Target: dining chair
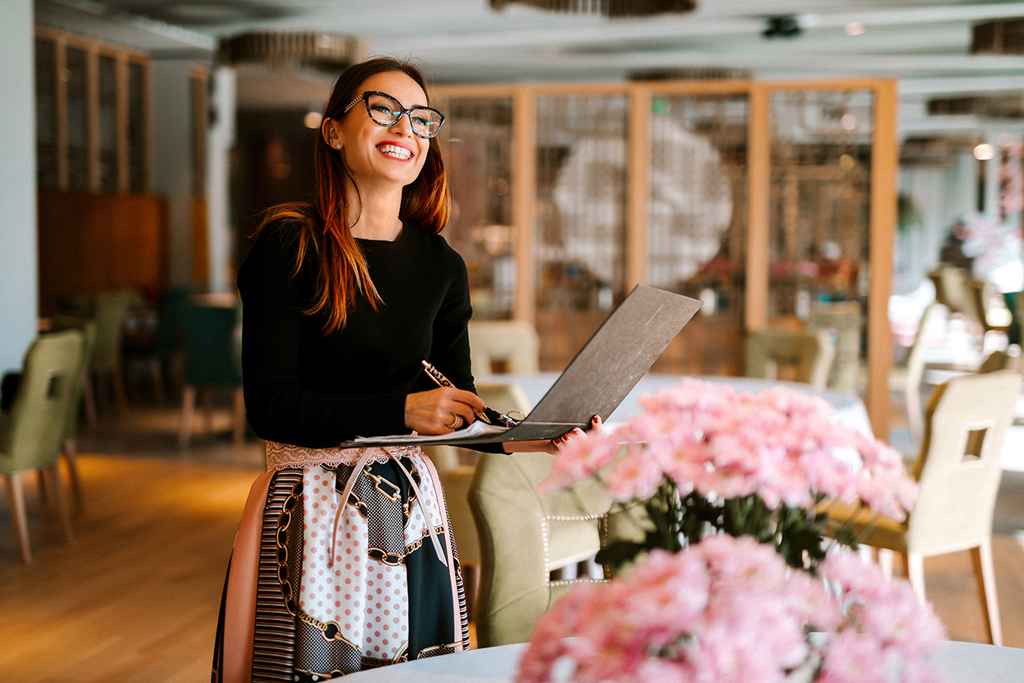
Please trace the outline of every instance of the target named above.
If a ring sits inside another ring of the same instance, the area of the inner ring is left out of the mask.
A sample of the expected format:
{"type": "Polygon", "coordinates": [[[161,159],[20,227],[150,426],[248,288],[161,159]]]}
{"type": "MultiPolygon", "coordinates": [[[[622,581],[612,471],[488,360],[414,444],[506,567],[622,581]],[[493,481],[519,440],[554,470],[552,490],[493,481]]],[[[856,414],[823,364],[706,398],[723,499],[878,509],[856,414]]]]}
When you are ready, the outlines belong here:
{"type": "Polygon", "coordinates": [[[468,325],[471,360],[471,367],[473,375],[478,378],[494,374],[496,364],[503,364],[502,372],[514,374],[531,374],[539,372],[539,343],[536,331],[531,323],[525,321],[510,320],[506,321],[472,321],[468,325]]]}
{"type": "Polygon", "coordinates": [[[469,492],[469,501],[480,535],[482,563],[481,589],[476,612],[477,637],[480,648],[527,641],[538,618],[574,586],[601,579],[584,578],[552,580],[552,572],[593,557],[603,546],[614,540],[640,541],[644,534],[644,519],[639,508],[613,509],[610,495],[595,481],[585,481],[569,489],[545,493],[538,492],[537,485],[545,479],[555,456],[544,453],[518,453],[513,457],[501,454],[481,454],[469,492]]]}
{"type": "Polygon", "coordinates": [[[71,398],[68,404],[61,447],[61,457],[67,470],[75,511],[80,514],[84,508],[84,499],[77,462],[79,418],[80,410],[89,376],[91,359],[97,333],[96,323],[91,320],[84,320],[75,325],[82,335],[82,353],[79,372],[75,376],[71,398]]]}
{"type": "Polygon", "coordinates": [[[81,332],[70,330],[39,336],[30,347],[25,357],[22,380],[10,414],[0,416],[0,473],[6,481],[15,531],[22,561],[26,564],[32,563],[32,556],[26,515],[23,482],[25,472],[42,470],[49,484],[66,540],[71,543],[74,539],[69,513],[61,492],[60,480],[57,474],[57,462],[77,379],[80,375],[83,340],[81,332]]]}
{"type": "Polygon", "coordinates": [[[95,318],[97,330],[93,356],[91,360],[91,371],[97,378],[97,394],[102,381],[113,393],[118,411],[123,414],[127,408],[122,361],[122,343],[124,322],[130,308],[141,302],[141,296],[133,290],[117,290],[97,294],[95,300],[95,318]]]}
{"type": "MultiPolygon", "coordinates": [[[[183,373],[184,379],[181,416],[179,430],[179,445],[184,449],[190,442],[197,395],[201,389],[207,395],[203,397],[208,404],[210,391],[226,390],[231,392],[233,403],[233,439],[236,444],[244,442],[245,426],[245,410],[240,366],[236,349],[239,312],[237,307],[215,305],[193,304],[186,313],[183,373]]],[[[211,421],[207,412],[208,429],[211,421]]]]}
{"type": "Polygon", "coordinates": [[[745,341],[745,374],[749,377],[777,379],[780,366],[793,368],[795,381],[809,384],[820,391],[825,389],[835,351],[835,347],[830,335],[823,331],[795,331],[779,329],[768,329],[751,332],[745,341]]]}
{"type": "MultiPolygon", "coordinates": [[[[475,610],[480,581],[481,550],[478,530],[470,507],[468,493],[476,468],[475,464],[466,465],[460,464],[457,447],[449,446],[427,446],[422,449],[430,457],[439,473],[458,547],[471,613],[475,610]]],[[[479,395],[486,405],[504,413],[515,411],[524,416],[530,411],[530,403],[522,389],[516,385],[504,383],[478,383],[476,387],[479,395]]]]}
{"type": "Polygon", "coordinates": [[[935,327],[946,314],[948,310],[944,304],[932,301],[925,309],[918,324],[908,356],[902,383],[902,388],[909,427],[915,443],[919,442],[923,434],[924,415],[921,400],[921,387],[927,360],[927,352],[930,337],[935,327]]]}
{"type": "Polygon", "coordinates": [[[863,316],[860,303],[855,301],[843,301],[841,302],[816,302],[812,305],[808,322],[810,329],[825,331],[831,334],[835,340],[835,354],[827,377],[827,388],[847,393],[856,393],[859,387],[861,360],[861,337],[863,316]]]}
{"type": "Polygon", "coordinates": [[[851,529],[859,542],[884,551],[894,551],[902,556],[909,581],[919,597],[925,599],[923,561],[926,557],[966,550],[970,553],[980,594],[988,638],[995,645],[1003,644],[991,548],[993,511],[1001,477],[1000,457],[1006,433],[1012,421],[1016,399],[1020,392],[1022,376],[1014,369],[994,372],[954,378],[937,388],[929,403],[924,441],[912,471],[920,490],[914,508],[903,522],[856,507],[834,502],[825,504],[830,535],[843,528],[851,529]]]}

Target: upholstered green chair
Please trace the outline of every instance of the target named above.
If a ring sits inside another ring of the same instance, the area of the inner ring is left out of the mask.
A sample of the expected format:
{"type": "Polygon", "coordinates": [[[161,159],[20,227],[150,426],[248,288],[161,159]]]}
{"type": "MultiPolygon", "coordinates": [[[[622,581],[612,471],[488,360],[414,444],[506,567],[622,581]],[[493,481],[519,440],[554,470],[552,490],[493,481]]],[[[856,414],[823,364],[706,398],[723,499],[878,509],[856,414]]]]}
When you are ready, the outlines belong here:
{"type": "Polygon", "coordinates": [[[91,362],[91,371],[97,378],[97,389],[104,383],[112,389],[119,412],[124,412],[127,406],[122,365],[122,338],[124,322],[129,310],[141,302],[141,297],[138,292],[131,290],[118,290],[97,294],[95,301],[95,319],[97,331],[93,355],[91,362]]]}
{"type": "Polygon", "coordinates": [[[829,334],[823,331],[793,331],[778,329],[767,329],[749,333],[745,343],[745,376],[772,379],[778,379],[779,367],[793,367],[795,381],[810,384],[819,390],[826,387],[836,347],[829,334]]]}
{"type": "Polygon", "coordinates": [[[67,469],[76,512],[81,512],[85,506],[77,463],[77,442],[80,410],[85,393],[90,371],[90,364],[97,333],[97,327],[94,321],[84,320],[77,326],[82,335],[82,354],[80,365],[72,391],[72,396],[68,406],[62,443],[61,455],[67,469]]]}
{"type": "Polygon", "coordinates": [[[237,352],[236,329],[239,323],[239,308],[227,306],[209,305],[191,305],[186,316],[184,359],[184,386],[179,441],[181,447],[187,447],[190,442],[197,390],[230,391],[233,398],[234,426],[233,431],[235,444],[244,441],[245,414],[241,375],[237,352]]]}
{"type": "Polygon", "coordinates": [[[611,498],[597,482],[588,481],[566,490],[541,494],[536,486],[547,477],[554,456],[542,453],[520,453],[515,455],[481,454],[469,492],[469,500],[480,538],[482,559],[482,583],[476,614],[477,636],[481,647],[528,641],[537,619],[574,585],[595,579],[552,580],[550,573],[590,558],[604,545],[616,539],[642,540],[644,517],[635,510],[618,510],[610,515],[611,498]]]}
{"type": "Polygon", "coordinates": [[[920,487],[915,507],[904,522],[839,503],[830,503],[826,507],[832,532],[844,527],[850,528],[861,543],[883,551],[894,551],[902,555],[910,583],[923,601],[925,594],[923,562],[925,557],[966,550],[970,552],[980,592],[989,639],[993,644],[1002,645],[1002,639],[991,546],[993,513],[1002,472],[1000,460],[1006,433],[1011,423],[1022,379],[1017,370],[1002,370],[989,373],[957,377],[937,388],[929,403],[924,441],[912,472],[920,487]]]}
{"type": "Polygon", "coordinates": [[[32,562],[23,490],[23,474],[33,470],[42,470],[50,483],[49,487],[56,504],[67,540],[73,540],[70,517],[62,495],[56,464],[65,434],[67,418],[81,371],[83,347],[83,334],[71,330],[38,337],[26,354],[21,383],[10,414],[0,421],[0,472],[6,481],[15,528],[22,559],[26,564],[32,562]]]}
{"type": "MultiPolygon", "coordinates": [[[[444,489],[447,505],[455,533],[471,610],[475,609],[476,597],[479,586],[481,555],[479,536],[469,504],[469,490],[475,471],[475,465],[463,465],[459,463],[458,449],[451,446],[427,446],[422,449],[430,457],[438,471],[444,489]]],[[[502,412],[514,411],[524,415],[530,411],[530,404],[523,390],[516,385],[501,383],[478,383],[476,389],[486,405],[502,412]]]]}

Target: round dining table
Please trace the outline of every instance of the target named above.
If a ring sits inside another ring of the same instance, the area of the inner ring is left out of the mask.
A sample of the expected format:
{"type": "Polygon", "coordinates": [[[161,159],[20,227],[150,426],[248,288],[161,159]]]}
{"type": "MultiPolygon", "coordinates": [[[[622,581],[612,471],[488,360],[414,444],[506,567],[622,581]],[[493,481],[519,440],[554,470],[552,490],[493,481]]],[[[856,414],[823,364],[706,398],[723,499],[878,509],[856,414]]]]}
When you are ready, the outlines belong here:
{"type": "MultiPolygon", "coordinates": [[[[863,400],[856,394],[817,389],[807,384],[756,378],[713,376],[688,376],[651,373],[645,375],[606,420],[610,423],[620,422],[636,416],[642,412],[640,397],[672,387],[684,379],[692,379],[729,385],[737,391],[751,393],[775,387],[786,387],[822,398],[832,406],[839,421],[848,427],[860,430],[867,435],[871,433],[870,421],[863,400]]],[[[477,384],[492,383],[505,383],[517,385],[524,391],[532,406],[536,405],[559,376],[559,373],[538,373],[534,374],[495,374],[477,378],[477,384]]]]}
{"type": "MultiPolygon", "coordinates": [[[[524,643],[469,651],[436,657],[360,672],[332,680],[347,683],[405,683],[411,681],[418,683],[511,683],[514,678],[517,662],[525,647],[524,643]]],[[[941,673],[948,683],[1020,683],[1024,669],[1024,649],[1013,648],[954,641],[943,641],[932,655],[931,663],[934,670],[941,673]]]]}

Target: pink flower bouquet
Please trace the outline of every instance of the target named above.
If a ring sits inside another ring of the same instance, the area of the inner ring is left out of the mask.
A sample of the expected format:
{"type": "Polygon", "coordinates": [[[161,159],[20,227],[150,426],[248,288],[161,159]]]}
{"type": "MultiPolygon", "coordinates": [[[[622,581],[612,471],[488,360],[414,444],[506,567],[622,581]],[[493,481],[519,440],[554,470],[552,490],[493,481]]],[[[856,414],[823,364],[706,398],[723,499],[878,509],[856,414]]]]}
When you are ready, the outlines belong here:
{"type": "Polygon", "coordinates": [[[829,683],[939,680],[927,669],[925,657],[944,631],[931,609],[919,603],[907,584],[887,581],[877,568],[846,552],[832,554],[819,565],[819,578],[789,568],[771,547],[751,539],[718,535],[674,554],[656,550],[611,584],[587,584],[574,589],[540,620],[518,668],[516,683],[572,682],[597,683],[633,681],[743,683],[795,680],[829,683]]]}
{"type": "MultiPolygon", "coordinates": [[[[756,393],[742,393],[725,384],[686,380],[675,387],[641,399],[645,412],[615,429],[590,434],[570,441],[559,453],[543,488],[560,488],[589,477],[601,477],[616,501],[642,500],[654,526],[642,543],[619,542],[605,549],[599,559],[615,567],[654,547],[676,551],[714,532],[751,537],[774,546],[791,566],[812,569],[825,555],[823,536],[825,516],[815,509],[824,498],[862,504],[888,517],[904,519],[916,496],[916,484],[905,472],[900,455],[882,442],[839,423],[827,401],[793,389],[779,387],[756,393]]],[[[854,546],[852,536],[840,530],[837,541],[854,546]]]]}

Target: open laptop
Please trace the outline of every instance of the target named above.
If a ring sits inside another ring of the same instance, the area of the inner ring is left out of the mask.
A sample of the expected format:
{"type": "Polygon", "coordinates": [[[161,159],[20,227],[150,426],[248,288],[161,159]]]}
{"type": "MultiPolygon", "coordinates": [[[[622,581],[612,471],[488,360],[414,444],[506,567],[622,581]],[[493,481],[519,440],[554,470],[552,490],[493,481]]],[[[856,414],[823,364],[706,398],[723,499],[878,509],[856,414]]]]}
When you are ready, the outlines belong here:
{"type": "Polygon", "coordinates": [[[669,344],[702,306],[698,300],[649,286],[638,284],[599,327],[533,409],[521,422],[510,428],[489,425],[476,421],[463,430],[435,436],[397,435],[359,438],[339,445],[346,447],[415,445],[454,445],[466,447],[512,441],[543,440],[556,438],[577,427],[588,430],[592,416],[598,415],[605,421],[662,354],[669,344]]]}

